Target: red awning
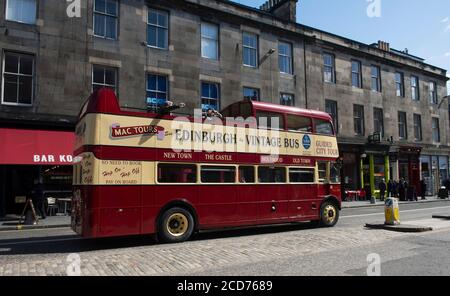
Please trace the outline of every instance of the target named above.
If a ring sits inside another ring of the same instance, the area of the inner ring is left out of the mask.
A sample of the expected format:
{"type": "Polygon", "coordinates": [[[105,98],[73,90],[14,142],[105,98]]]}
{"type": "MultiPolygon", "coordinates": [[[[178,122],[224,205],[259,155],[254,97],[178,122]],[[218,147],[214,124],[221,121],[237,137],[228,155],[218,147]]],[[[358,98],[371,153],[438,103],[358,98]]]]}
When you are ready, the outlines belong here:
{"type": "Polygon", "coordinates": [[[12,129],[6,128],[0,128],[0,164],[21,164],[52,165],[68,165],[72,164],[72,158],[74,146],[74,141],[75,137],[73,132],[58,131],[38,130],[12,129]]]}

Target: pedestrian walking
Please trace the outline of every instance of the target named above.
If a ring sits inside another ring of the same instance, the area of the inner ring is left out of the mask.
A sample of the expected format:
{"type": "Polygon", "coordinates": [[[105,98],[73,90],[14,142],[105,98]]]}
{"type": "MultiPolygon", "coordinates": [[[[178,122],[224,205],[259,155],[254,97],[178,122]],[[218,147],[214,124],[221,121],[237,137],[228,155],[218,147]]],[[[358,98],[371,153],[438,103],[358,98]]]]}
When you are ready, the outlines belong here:
{"type": "Polygon", "coordinates": [[[421,187],[421,198],[422,200],[426,200],[426,184],[424,180],[422,179],[420,183],[421,187]]]}
{"type": "Polygon", "coordinates": [[[386,183],[384,177],[379,184],[378,187],[378,188],[380,191],[380,200],[383,201],[384,201],[386,190],[387,188],[386,183]]]}

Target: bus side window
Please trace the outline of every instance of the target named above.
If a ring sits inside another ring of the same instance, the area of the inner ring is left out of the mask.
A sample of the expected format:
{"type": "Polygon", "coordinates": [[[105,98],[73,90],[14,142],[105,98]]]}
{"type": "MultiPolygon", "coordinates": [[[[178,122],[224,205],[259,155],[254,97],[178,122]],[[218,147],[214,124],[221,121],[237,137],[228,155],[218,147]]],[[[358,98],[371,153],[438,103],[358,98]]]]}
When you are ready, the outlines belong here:
{"type": "Polygon", "coordinates": [[[255,170],[253,166],[240,166],[239,169],[239,183],[254,183],[255,181],[255,170]]]}
{"type": "Polygon", "coordinates": [[[327,181],[327,162],[318,162],[318,174],[319,182],[321,182],[323,183],[327,181]]]}
{"type": "Polygon", "coordinates": [[[196,183],[196,177],[197,169],[195,165],[183,164],[158,164],[158,183],[196,183]]]}
{"type": "Polygon", "coordinates": [[[235,183],[235,179],[236,171],[235,167],[229,166],[202,166],[201,169],[201,182],[204,183],[235,183]]]}
{"type": "Polygon", "coordinates": [[[279,167],[267,167],[262,166],[258,167],[258,178],[260,183],[285,183],[286,181],[286,172],[285,168],[279,167]]]}
{"type": "Polygon", "coordinates": [[[305,117],[304,116],[292,115],[288,114],[287,117],[287,129],[291,131],[310,133],[312,132],[312,122],[311,118],[305,117]]]}
{"type": "Polygon", "coordinates": [[[319,119],[314,119],[315,125],[315,131],[317,134],[328,135],[334,135],[334,133],[332,125],[330,121],[319,119]]]}
{"type": "Polygon", "coordinates": [[[292,168],[289,168],[289,178],[291,183],[313,183],[314,181],[314,169],[293,168],[292,168]]]}

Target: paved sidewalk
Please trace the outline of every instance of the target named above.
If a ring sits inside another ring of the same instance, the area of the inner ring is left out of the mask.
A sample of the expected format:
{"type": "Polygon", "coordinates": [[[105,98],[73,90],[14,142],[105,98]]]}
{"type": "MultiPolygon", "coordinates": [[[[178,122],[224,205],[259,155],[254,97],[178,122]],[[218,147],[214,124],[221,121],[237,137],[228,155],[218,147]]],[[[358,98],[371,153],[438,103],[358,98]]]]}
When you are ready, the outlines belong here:
{"type": "Polygon", "coordinates": [[[19,225],[19,220],[20,216],[13,215],[9,215],[4,218],[0,218],[0,231],[12,230],[33,229],[51,228],[62,227],[70,227],[70,216],[47,216],[46,219],[40,219],[36,225],[19,225]]]}
{"type": "MultiPolygon", "coordinates": [[[[384,202],[380,201],[381,200],[376,200],[376,204],[371,204],[370,201],[353,201],[349,202],[343,201],[342,204],[342,208],[350,208],[365,207],[369,207],[384,206],[384,202]]],[[[399,201],[399,204],[409,204],[428,203],[435,202],[450,201],[449,199],[441,199],[436,196],[432,196],[434,197],[427,197],[425,201],[420,199],[417,201],[399,201]]]]}

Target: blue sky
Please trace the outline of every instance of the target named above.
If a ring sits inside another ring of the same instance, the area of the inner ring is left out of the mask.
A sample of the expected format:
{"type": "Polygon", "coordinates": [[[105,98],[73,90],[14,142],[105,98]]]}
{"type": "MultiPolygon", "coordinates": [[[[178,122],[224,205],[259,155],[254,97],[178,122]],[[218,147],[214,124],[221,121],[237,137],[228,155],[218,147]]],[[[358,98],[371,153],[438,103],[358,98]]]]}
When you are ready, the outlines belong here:
{"type": "MultiPolygon", "coordinates": [[[[400,50],[408,49],[410,54],[424,58],[427,63],[446,69],[450,73],[450,0],[371,0],[381,2],[381,17],[367,17],[367,7],[373,3],[366,0],[299,0],[297,8],[297,22],[309,26],[323,30],[368,44],[383,40],[390,43],[393,48],[400,50]]],[[[235,2],[254,7],[261,5],[266,0],[235,0],[235,2]]]]}

